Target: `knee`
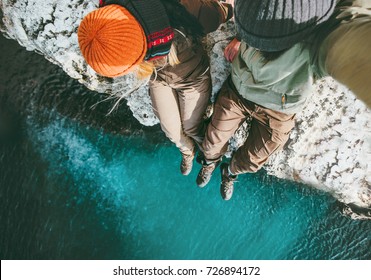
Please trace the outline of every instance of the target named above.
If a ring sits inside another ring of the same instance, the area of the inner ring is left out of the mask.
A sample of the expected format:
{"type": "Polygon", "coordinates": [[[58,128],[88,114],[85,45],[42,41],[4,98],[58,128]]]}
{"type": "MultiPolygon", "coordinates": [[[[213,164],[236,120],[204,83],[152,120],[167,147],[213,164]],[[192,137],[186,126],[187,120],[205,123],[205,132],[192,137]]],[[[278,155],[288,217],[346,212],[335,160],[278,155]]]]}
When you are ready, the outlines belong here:
{"type": "Polygon", "coordinates": [[[260,164],[247,160],[241,161],[237,160],[234,158],[233,157],[230,163],[230,171],[235,175],[237,175],[247,173],[255,173],[261,169],[264,163],[260,164]]]}

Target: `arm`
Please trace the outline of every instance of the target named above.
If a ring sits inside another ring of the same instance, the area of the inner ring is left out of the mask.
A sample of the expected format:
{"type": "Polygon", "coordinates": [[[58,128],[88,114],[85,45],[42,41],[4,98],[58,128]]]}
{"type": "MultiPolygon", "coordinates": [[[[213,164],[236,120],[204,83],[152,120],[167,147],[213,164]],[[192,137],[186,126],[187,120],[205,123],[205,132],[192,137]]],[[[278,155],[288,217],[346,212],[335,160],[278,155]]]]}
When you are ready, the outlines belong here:
{"type": "Polygon", "coordinates": [[[371,55],[370,51],[371,47],[371,16],[351,20],[341,24],[333,31],[329,34],[320,46],[320,64],[325,73],[333,77],[334,79],[348,87],[358,98],[364,101],[369,108],[371,108],[371,55]]]}
{"type": "Polygon", "coordinates": [[[217,0],[181,0],[181,4],[192,14],[197,18],[203,27],[205,33],[209,33],[215,31],[219,26],[221,24],[229,20],[233,15],[233,8],[231,4],[220,2],[217,0]]]}

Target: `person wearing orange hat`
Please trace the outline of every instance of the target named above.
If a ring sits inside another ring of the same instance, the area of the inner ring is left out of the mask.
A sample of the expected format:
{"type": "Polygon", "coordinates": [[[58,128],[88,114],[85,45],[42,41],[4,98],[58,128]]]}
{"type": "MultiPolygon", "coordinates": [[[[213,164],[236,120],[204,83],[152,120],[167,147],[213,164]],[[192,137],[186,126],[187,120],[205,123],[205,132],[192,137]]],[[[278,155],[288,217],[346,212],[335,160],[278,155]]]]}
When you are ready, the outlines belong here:
{"type": "Polygon", "coordinates": [[[179,149],[182,155],[180,168],[183,175],[188,175],[191,171],[197,146],[201,145],[205,132],[204,115],[209,102],[211,91],[211,81],[208,57],[200,41],[205,34],[216,30],[219,25],[232,17],[233,12],[232,5],[213,0],[100,0],[100,7],[84,17],[78,29],[78,38],[80,50],[86,61],[98,74],[108,77],[117,77],[135,71],[140,79],[148,79],[153,110],[160,121],[161,128],[167,136],[179,149]]]}

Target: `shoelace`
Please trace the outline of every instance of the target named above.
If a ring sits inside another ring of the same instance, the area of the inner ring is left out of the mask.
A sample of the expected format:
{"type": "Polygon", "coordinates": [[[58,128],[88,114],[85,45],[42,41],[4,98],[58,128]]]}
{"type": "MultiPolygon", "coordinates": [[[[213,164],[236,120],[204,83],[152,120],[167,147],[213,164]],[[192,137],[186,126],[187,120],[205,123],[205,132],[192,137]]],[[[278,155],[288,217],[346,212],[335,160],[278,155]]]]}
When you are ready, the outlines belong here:
{"type": "Polygon", "coordinates": [[[237,176],[232,177],[232,176],[228,174],[228,171],[224,171],[222,172],[226,174],[223,174],[223,178],[222,181],[224,182],[224,186],[226,183],[228,188],[229,189],[234,186],[232,185],[236,182],[238,182],[237,180],[237,176]]]}
{"type": "Polygon", "coordinates": [[[215,165],[214,164],[210,164],[210,165],[203,166],[201,170],[201,176],[203,177],[207,176],[211,173],[212,173],[215,168],[215,165]]]}
{"type": "Polygon", "coordinates": [[[193,161],[194,157],[194,155],[183,155],[182,158],[182,164],[183,162],[186,163],[193,161]]]}
{"type": "Polygon", "coordinates": [[[224,182],[223,187],[222,189],[224,194],[226,194],[231,190],[233,190],[234,184],[234,182],[237,182],[237,180],[234,180],[228,177],[227,182],[224,182]]]}

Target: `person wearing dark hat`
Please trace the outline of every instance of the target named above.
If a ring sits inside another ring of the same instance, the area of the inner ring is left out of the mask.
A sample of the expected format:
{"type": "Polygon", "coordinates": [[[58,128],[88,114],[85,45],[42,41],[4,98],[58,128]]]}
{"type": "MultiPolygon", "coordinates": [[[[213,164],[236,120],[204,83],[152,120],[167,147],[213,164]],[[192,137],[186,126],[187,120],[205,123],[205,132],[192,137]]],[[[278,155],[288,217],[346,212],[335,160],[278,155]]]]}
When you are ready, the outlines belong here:
{"type": "MultiPolygon", "coordinates": [[[[371,56],[369,50],[371,46],[371,0],[336,0],[330,1],[332,6],[336,5],[330,16],[326,13],[323,18],[319,15],[315,16],[312,25],[310,20],[306,21],[294,12],[283,21],[278,18],[270,19],[263,22],[257,21],[254,27],[247,18],[251,18],[247,12],[252,13],[249,5],[250,1],[242,2],[238,0],[239,6],[235,9],[239,15],[239,21],[236,25],[240,34],[248,44],[262,50],[275,52],[285,49],[285,45],[296,42],[306,43],[311,52],[311,62],[318,77],[330,76],[351,89],[356,96],[371,108],[371,95],[368,91],[371,87],[371,81],[368,74],[371,69],[371,56]],[[288,18],[292,18],[293,26],[289,24],[288,18]],[[281,33],[276,29],[282,29],[281,33]]],[[[292,5],[290,1],[267,1],[271,3],[262,9],[268,12],[274,5],[279,13],[279,8],[287,10],[292,5]]],[[[235,50],[239,47],[240,42],[235,39],[226,49],[226,58],[231,62],[236,54],[235,50]]],[[[308,2],[309,9],[322,9],[326,2],[314,0],[308,2]]]]}
{"type": "Polygon", "coordinates": [[[234,17],[239,40],[234,40],[225,52],[226,58],[233,60],[231,74],[219,92],[214,109],[214,113],[208,127],[202,146],[204,157],[196,183],[203,188],[209,181],[213,171],[219,164],[227,149],[228,141],[234,134],[238,127],[248,118],[252,118],[249,135],[245,143],[233,153],[230,162],[221,164],[221,182],[220,191],[223,199],[228,200],[232,197],[235,180],[239,174],[256,172],[261,168],[271,155],[285,144],[294,125],[295,114],[301,110],[312,92],[315,79],[329,74],[358,93],[358,96],[370,99],[371,80],[369,76],[371,72],[371,24],[370,11],[365,7],[371,4],[371,0],[365,1],[358,7],[360,1],[310,0],[299,1],[277,0],[266,1],[256,0],[236,0],[234,6],[234,17]],[[234,55],[238,47],[238,54],[234,55]]]}
{"type": "Polygon", "coordinates": [[[117,77],[135,71],[139,78],[149,82],[150,94],[153,109],[160,122],[162,129],[170,140],[176,144],[182,155],[182,159],[180,168],[183,175],[188,175],[191,170],[197,145],[201,145],[205,131],[205,127],[203,117],[209,102],[211,91],[211,80],[209,66],[209,60],[201,42],[202,37],[207,33],[216,30],[220,24],[231,18],[233,10],[231,5],[214,0],[110,0],[104,1],[100,0],[100,9],[95,10],[84,17],[78,29],[78,38],[80,49],[86,61],[98,74],[108,77],[117,77]]]}

